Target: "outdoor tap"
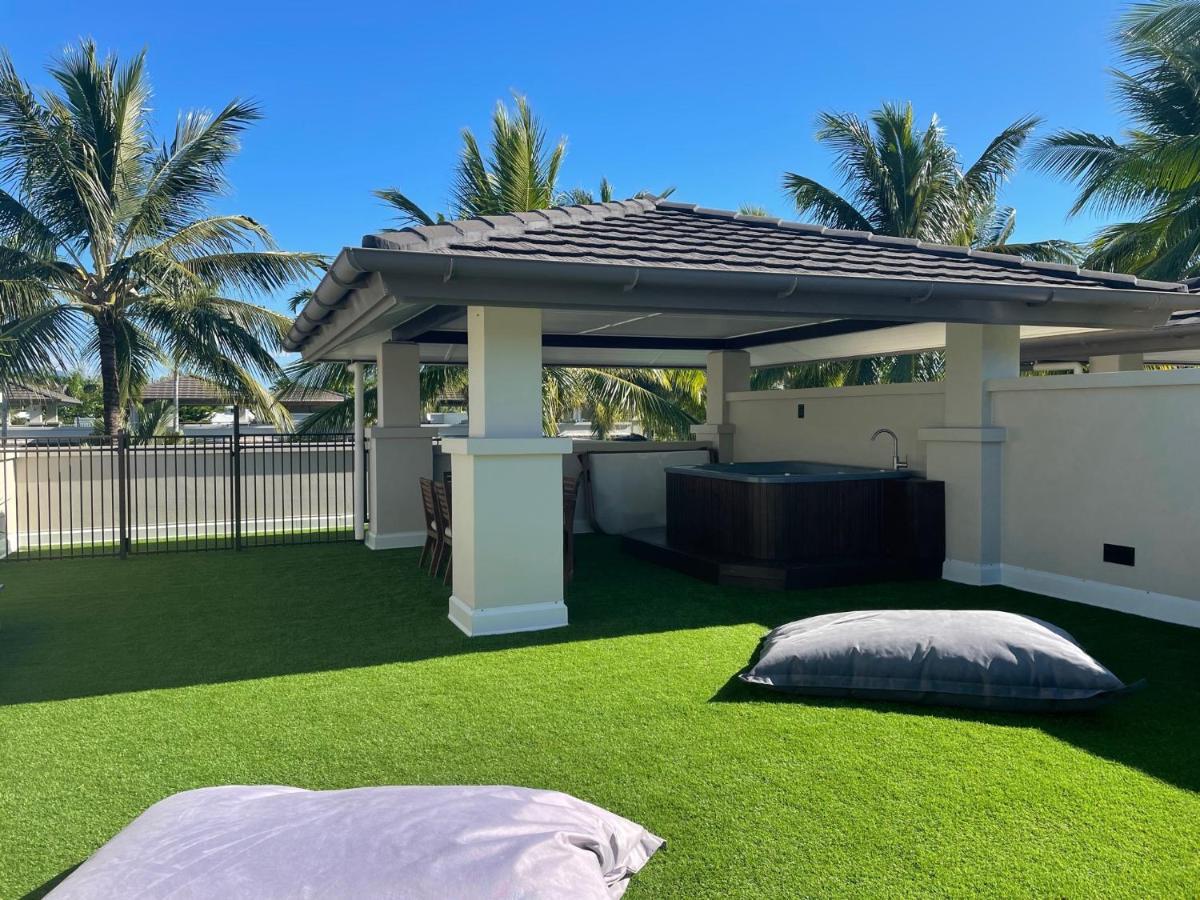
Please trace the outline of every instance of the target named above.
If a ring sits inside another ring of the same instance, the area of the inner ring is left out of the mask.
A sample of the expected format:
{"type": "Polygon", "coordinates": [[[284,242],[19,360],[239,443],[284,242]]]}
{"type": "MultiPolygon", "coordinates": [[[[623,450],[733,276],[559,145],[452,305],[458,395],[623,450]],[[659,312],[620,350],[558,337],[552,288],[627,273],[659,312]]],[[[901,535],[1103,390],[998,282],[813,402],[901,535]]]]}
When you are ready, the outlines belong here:
{"type": "Polygon", "coordinates": [[[899,454],[899,443],[897,435],[891,429],[885,428],[880,428],[875,431],[870,438],[872,442],[881,435],[885,434],[891,437],[894,445],[893,460],[893,470],[908,469],[908,464],[907,457],[901,457],[899,454]]]}

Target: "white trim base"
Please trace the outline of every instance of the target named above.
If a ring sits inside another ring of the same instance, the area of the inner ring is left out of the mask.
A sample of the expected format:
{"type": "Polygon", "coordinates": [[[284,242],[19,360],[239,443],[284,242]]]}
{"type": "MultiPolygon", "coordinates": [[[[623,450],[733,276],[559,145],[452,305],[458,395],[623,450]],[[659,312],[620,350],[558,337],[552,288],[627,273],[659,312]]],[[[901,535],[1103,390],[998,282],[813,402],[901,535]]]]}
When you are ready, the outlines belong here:
{"type": "Polygon", "coordinates": [[[475,609],[453,594],[449,599],[448,619],[468,636],[494,635],[541,630],[566,626],[568,622],[567,606],[561,601],[475,609]]]}
{"type": "Polygon", "coordinates": [[[426,536],[424,531],[401,532],[388,534],[378,534],[368,531],[365,538],[364,543],[370,550],[386,550],[419,547],[423,546],[426,536]]]}
{"type": "Polygon", "coordinates": [[[946,559],[943,564],[942,578],[949,581],[974,586],[983,586],[998,585],[1002,583],[1002,565],[997,563],[987,564],[981,564],[950,559],[946,559]]]}
{"type": "Polygon", "coordinates": [[[1020,567],[1013,565],[1003,565],[1003,584],[1007,587],[1177,624],[1200,627],[1200,600],[1196,600],[1020,567]]]}
{"type": "Polygon", "coordinates": [[[1005,564],[980,564],[948,559],[943,562],[943,580],[974,586],[1002,585],[1014,589],[1181,625],[1200,627],[1200,601],[1181,597],[1005,564]]]}

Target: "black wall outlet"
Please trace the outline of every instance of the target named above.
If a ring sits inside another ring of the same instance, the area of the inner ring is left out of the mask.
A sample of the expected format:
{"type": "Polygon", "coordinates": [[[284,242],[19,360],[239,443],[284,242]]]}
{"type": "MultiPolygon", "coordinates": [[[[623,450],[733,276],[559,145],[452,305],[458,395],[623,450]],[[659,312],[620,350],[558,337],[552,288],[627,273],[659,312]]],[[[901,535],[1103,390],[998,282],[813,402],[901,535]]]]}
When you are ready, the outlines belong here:
{"type": "Polygon", "coordinates": [[[801,419],[805,417],[805,407],[803,403],[797,403],[797,418],[801,418],[801,419]]]}

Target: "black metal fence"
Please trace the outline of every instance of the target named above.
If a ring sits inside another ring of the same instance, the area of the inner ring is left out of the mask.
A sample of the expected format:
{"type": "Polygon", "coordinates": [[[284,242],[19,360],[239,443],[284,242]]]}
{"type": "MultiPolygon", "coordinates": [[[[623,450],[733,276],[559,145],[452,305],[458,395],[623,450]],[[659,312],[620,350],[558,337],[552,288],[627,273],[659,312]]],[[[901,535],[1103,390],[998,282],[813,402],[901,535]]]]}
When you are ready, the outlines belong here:
{"type": "Polygon", "coordinates": [[[285,543],[310,543],[353,540],[353,435],[346,434],[303,436],[287,434],[240,434],[236,429],[232,435],[160,437],[137,441],[123,435],[116,437],[6,439],[0,442],[0,545],[8,559],[52,558],[234,548],[285,543]]]}

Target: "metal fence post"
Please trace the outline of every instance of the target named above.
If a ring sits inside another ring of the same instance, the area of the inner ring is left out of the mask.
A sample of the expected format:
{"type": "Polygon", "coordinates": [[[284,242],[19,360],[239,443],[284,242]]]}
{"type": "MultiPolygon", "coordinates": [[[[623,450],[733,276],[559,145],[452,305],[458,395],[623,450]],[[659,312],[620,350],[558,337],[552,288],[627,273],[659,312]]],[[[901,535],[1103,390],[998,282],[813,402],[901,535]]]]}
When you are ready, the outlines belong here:
{"type": "Polygon", "coordinates": [[[240,462],[240,408],[239,404],[234,404],[233,409],[232,467],[233,511],[234,544],[235,550],[242,550],[241,530],[242,500],[240,462]]]}
{"type": "Polygon", "coordinates": [[[130,545],[128,506],[128,474],[127,433],[123,430],[117,434],[117,457],[119,504],[119,557],[126,558],[130,545]]]}

